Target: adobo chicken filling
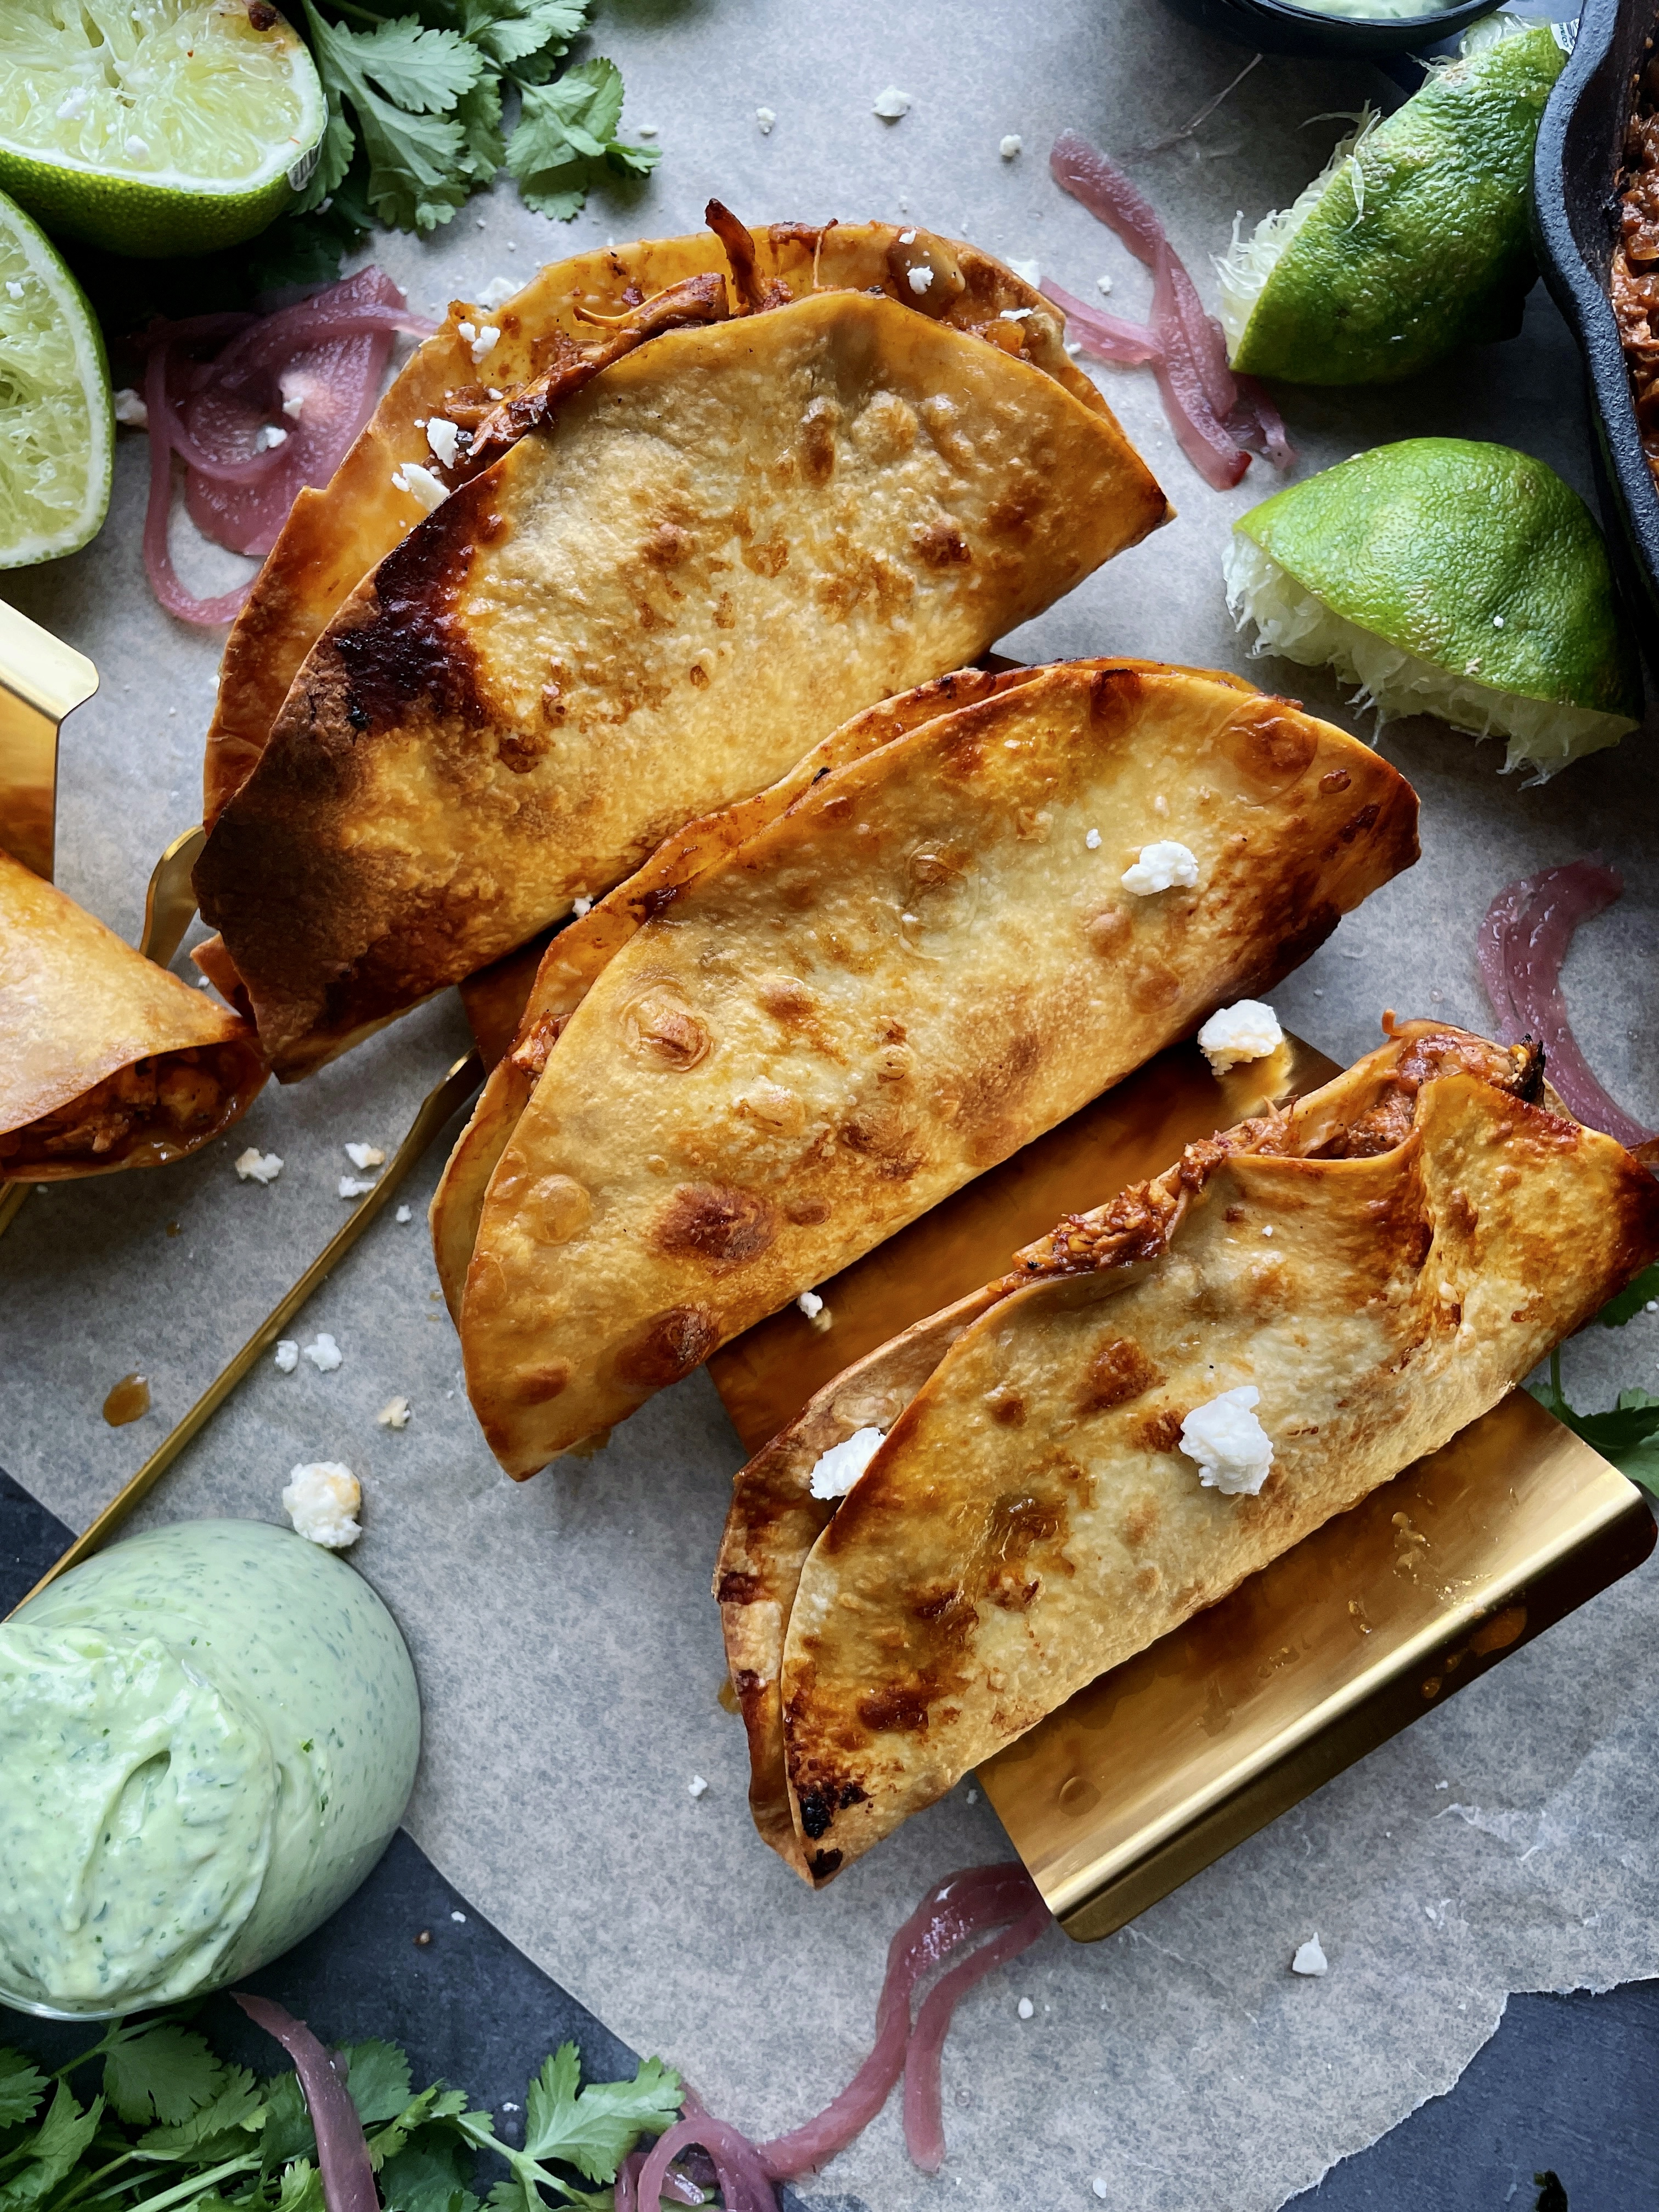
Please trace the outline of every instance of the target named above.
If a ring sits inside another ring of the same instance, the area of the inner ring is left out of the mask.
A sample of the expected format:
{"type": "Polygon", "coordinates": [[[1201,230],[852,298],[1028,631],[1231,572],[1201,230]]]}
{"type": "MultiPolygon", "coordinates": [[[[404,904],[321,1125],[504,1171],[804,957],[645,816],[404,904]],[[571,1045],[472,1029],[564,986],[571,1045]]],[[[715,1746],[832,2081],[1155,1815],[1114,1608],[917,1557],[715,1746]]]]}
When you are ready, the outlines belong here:
{"type": "Polygon", "coordinates": [[[114,1164],[145,1145],[159,1145],[162,1158],[210,1133],[234,1111],[240,1055],[234,1047],[184,1049],[131,1063],[58,1109],[20,1128],[0,1133],[0,1169],[11,1172],[56,1162],[86,1160],[114,1164]]]}
{"type": "Polygon", "coordinates": [[[1638,80],[1636,103],[1626,137],[1624,173],[1619,198],[1619,232],[1612,256],[1609,280],[1610,297],[1630,373],[1640,436],[1650,469],[1659,483],[1659,54],[1650,54],[1638,80]]]}

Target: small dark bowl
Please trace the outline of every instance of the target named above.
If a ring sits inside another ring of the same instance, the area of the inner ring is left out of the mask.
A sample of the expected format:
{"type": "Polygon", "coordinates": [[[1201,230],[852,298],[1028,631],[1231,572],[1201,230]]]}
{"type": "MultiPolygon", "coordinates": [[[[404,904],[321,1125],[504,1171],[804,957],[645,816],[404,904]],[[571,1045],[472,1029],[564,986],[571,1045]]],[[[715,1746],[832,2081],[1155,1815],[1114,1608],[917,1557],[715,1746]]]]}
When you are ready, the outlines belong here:
{"type": "Polygon", "coordinates": [[[1433,15],[1413,21],[1370,22],[1323,16],[1290,0],[1166,0],[1166,4],[1198,27],[1254,51],[1303,56],[1352,55],[1378,59],[1435,45],[1495,10],[1503,0],[1464,0],[1433,15]]]}
{"type": "Polygon", "coordinates": [[[1638,64],[1659,21],[1659,0],[1585,0],[1575,49],[1552,94],[1540,131],[1534,172],[1534,231],[1538,258],[1547,284],[1577,340],[1586,366],[1598,477],[1613,556],[1653,671],[1659,677],[1659,492],[1642,447],[1630,380],[1607,289],[1618,214],[1614,187],[1638,64]]]}

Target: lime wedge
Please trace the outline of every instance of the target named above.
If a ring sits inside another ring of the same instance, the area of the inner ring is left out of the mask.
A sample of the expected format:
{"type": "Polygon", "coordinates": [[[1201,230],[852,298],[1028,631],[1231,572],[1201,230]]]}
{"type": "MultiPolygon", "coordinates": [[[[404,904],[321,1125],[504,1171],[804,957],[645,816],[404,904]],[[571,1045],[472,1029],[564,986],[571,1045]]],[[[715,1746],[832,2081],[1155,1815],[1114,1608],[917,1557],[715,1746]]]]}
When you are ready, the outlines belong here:
{"type": "Polygon", "coordinates": [[[43,233],[10,201],[0,194],[0,569],[29,565],[79,549],[100,529],[109,502],[114,437],[111,388],[101,337],[86,299],[43,233]]]}
{"type": "Polygon", "coordinates": [[[306,45],[264,0],[0,0],[0,185],[52,229],[119,253],[149,257],[215,251],[251,238],[285,210],[311,172],[326,119],[321,85],[306,45]]]}
{"type": "Polygon", "coordinates": [[[1507,770],[1528,763],[1540,781],[1574,759],[1614,744],[1639,724],[1643,695],[1636,650],[1619,622],[1607,551],[1597,526],[1579,496],[1539,460],[1498,444],[1423,438],[1379,447],[1279,492],[1237,523],[1224,564],[1229,605],[1237,623],[1256,629],[1255,650],[1334,669],[1382,719],[1429,712],[1474,734],[1508,737],[1507,770]]]}
{"type": "Polygon", "coordinates": [[[1457,60],[1435,68],[1422,89],[1382,123],[1368,112],[1291,208],[1271,214],[1219,262],[1222,318],[1234,367],[1252,374],[1309,384],[1342,385],[1394,380],[1411,375],[1459,345],[1514,336],[1534,274],[1528,235],[1528,191],[1539,120],[1565,58],[1549,25],[1524,27],[1497,17],[1475,27],[1457,60]]]}

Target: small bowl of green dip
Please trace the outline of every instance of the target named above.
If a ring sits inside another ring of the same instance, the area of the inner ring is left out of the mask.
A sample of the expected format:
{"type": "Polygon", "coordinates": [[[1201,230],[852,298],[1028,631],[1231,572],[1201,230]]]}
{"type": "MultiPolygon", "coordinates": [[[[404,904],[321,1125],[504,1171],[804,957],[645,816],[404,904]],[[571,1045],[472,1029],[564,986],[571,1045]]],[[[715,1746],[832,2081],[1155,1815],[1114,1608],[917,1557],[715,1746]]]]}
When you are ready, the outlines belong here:
{"type": "Polygon", "coordinates": [[[339,1557],[267,1522],[229,1519],[183,1522],[121,1542],[76,1566],[0,1624],[0,2002],[52,2017],[104,2017],[176,2002],[226,1984],[284,1951],[329,1917],[363,1881],[392,1838],[412,1785],[421,1734],[413,1665],[394,1620],[369,1585],[339,1557]]]}
{"type": "Polygon", "coordinates": [[[1458,4],[1442,5],[1439,0],[1165,0],[1177,14],[1204,30],[1256,52],[1307,56],[1354,55],[1381,58],[1432,46],[1459,33],[1480,17],[1495,12],[1501,0],[1458,0],[1458,4]]]}

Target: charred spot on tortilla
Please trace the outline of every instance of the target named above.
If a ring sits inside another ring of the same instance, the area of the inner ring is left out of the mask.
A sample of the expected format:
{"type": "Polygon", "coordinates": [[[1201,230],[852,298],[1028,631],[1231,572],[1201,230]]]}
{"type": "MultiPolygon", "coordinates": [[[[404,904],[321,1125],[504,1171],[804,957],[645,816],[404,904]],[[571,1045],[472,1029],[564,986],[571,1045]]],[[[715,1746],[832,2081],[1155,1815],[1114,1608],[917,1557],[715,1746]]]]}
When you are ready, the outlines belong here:
{"type": "Polygon", "coordinates": [[[570,1381],[571,1369],[568,1362],[556,1361],[544,1367],[525,1371],[519,1379],[516,1394],[520,1402],[527,1406],[537,1406],[550,1402],[563,1392],[570,1381]]]}
{"type": "Polygon", "coordinates": [[[1310,737],[1306,717],[1279,699],[1266,697],[1240,704],[1230,728],[1236,740],[1231,749],[1235,763],[1261,787],[1279,794],[1304,777],[1317,750],[1310,737]]]}
{"type": "Polygon", "coordinates": [[[771,1204],[755,1192],[720,1184],[678,1185],[655,1223],[651,1239],[658,1251],[702,1261],[720,1269],[741,1267],[760,1257],[776,1241],[777,1218],[771,1204]]]}
{"type": "Polygon", "coordinates": [[[1086,1371],[1079,1409],[1085,1413],[1102,1413],[1127,1402],[1165,1381],[1164,1374],[1138,1345],[1129,1339],[1114,1338],[1092,1356],[1086,1371]]]}
{"type": "Polygon", "coordinates": [[[700,1365],[720,1340],[719,1325],[706,1310],[684,1304],[666,1310],[648,1322],[616,1355],[617,1373],[626,1382],[653,1389],[679,1381],[700,1365]]]}
{"type": "Polygon", "coordinates": [[[490,511],[490,488],[481,481],[448,498],[389,554],[376,573],[371,604],[362,618],[336,631],[332,650],[347,678],[346,718],[359,732],[373,732],[394,725],[407,708],[422,703],[477,728],[491,718],[480,690],[477,654],[464,629],[454,623],[456,604],[490,511]]]}

